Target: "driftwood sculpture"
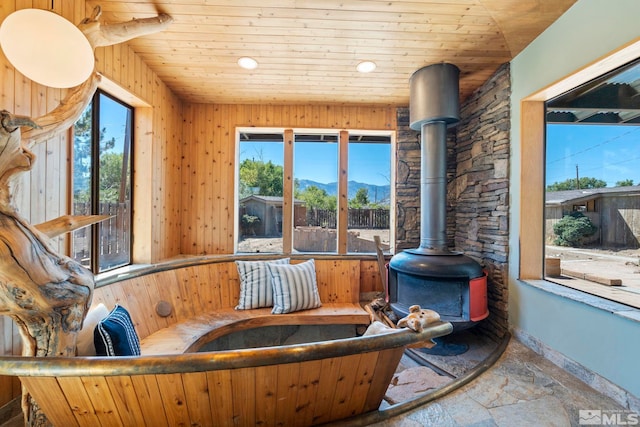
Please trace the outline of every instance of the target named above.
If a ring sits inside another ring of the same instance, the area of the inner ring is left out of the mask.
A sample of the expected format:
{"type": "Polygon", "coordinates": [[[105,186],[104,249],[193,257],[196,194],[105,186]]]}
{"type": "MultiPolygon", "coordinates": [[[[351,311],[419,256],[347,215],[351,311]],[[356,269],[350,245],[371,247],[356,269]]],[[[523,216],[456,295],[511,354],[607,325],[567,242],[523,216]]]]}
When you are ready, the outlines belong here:
{"type": "MultiPolygon", "coordinates": [[[[100,81],[96,72],[86,82],[68,91],[67,95],[60,105],[45,116],[35,119],[14,116],[6,111],[0,111],[0,315],[9,315],[19,328],[23,343],[22,356],[74,356],[77,336],[91,301],[94,285],[94,275],[71,258],[55,252],[49,244],[49,237],[71,229],[78,224],[84,225],[94,222],[84,217],[75,220],[66,215],[63,219],[48,222],[41,232],[19,215],[12,201],[12,182],[19,173],[30,170],[36,157],[29,151],[29,146],[52,137],[57,133],[69,129],[88,105],[100,81]],[[21,126],[26,130],[21,133],[21,126]]],[[[156,32],[165,28],[173,19],[169,16],[161,13],[158,17],[102,26],[98,21],[101,9],[97,6],[92,17],[84,20],[79,26],[88,39],[93,48],[121,43],[137,36],[156,32]]],[[[23,390],[22,406],[25,417],[25,425],[50,425],[27,390],[23,390]]]]}

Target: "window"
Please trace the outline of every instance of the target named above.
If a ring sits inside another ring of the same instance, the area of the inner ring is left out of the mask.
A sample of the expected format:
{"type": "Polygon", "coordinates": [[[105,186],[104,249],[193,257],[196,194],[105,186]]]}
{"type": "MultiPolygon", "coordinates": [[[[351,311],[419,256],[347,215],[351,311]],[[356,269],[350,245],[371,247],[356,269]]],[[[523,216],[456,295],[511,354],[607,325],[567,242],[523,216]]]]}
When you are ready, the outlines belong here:
{"type": "Polygon", "coordinates": [[[640,161],[640,103],[637,98],[640,91],[640,61],[635,61],[546,102],[545,201],[545,260],[559,262],[562,268],[551,273],[547,270],[545,275],[548,280],[603,297],[638,306],[637,296],[640,292],[640,278],[637,273],[640,253],[640,170],[637,166],[640,161]]]}
{"type": "Polygon", "coordinates": [[[238,205],[237,252],[304,253],[320,253],[375,252],[374,236],[380,236],[384,249],[389,251],[391,212],[391,187],[392,177],[391,146],[392,136],[390,132],[284,129],[280,130],[238,129],[237,207],[238,205]]]}
{"type": "Polygon", "coordinates": [[[390,247],[391,165],[391,147],[389,135],[378,135],[349,134],[348,168],[349,172],[348,189],[349,206],[348,215],[348,236],[347,247],[349,252],[375,252],[376,248],[373,242],[374,236],[378,236],[384,251],[388,252],[390,247]]]}
{"type": "Polygon", "coordinates": [[[73,202],[72,211],[73,215],[104,215],[106,219],[92,226],[77,230],[73,233],[72,246],[72,257],[92,270],[95,274],[129,264],[131,260],[131,223],[132,179],[131,168],[133,108],[115,99],[99,90],[74,126],[73,153],[73,202]]]}

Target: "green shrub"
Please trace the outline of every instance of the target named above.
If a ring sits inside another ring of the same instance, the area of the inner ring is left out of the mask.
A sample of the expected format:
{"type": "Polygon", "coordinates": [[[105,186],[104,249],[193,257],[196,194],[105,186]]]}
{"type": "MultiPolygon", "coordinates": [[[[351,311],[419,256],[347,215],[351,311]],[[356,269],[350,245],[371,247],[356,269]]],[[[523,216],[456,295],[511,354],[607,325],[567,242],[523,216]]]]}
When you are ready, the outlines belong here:
{"type": "Polygon", "coordinates": [[[257,216],[245,214],[241,218],[242,235],[256,235],[256,230],[262,220],[257,216]]]}
{"type": "Polygon", "coordinates": [[[565,216],[554,225],[553,229],[557,237],[554,241],[555,244],[561,246],[570,246],[575,247],[579,246],[584,238],[592,235],[596,232],[597,228],[587,216],[580,212],[573,212],[565,216]]]}

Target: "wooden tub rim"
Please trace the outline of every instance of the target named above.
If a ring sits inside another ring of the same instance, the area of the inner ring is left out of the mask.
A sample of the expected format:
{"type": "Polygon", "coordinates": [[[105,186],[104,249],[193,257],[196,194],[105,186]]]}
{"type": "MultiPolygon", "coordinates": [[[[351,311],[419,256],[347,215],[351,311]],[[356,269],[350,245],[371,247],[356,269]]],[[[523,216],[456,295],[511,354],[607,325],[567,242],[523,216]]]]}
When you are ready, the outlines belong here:
{"type": "Polygon", "coordinates": [[[165,374],[201,372],[257,367],[310,361],[387,350],[425,341],[451,333],[453,328],[450,322],[436,322],[418,333],[406,328],[394,330],[383,334],[293,345],[170,355],[106,357],[41,357],[7,356],[0,357],[0,375],[27,377],[78,377],[165,374]]]}

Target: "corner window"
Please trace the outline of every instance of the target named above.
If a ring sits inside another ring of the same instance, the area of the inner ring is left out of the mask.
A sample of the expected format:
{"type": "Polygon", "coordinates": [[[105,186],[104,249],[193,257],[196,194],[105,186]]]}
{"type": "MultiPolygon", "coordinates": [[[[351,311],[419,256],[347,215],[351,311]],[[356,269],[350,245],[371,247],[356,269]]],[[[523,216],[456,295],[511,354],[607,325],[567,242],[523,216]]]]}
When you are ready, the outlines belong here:
{"type": "Polygon", "coordinates": [[[391,152],[391,132],[378,132],[289,129],[276,130],[238,129],[237,204],[238,208],[237,253],[319,253],[376,252],[374,236],[380,237],[383,249],[389,252],[391,212],[391,152]]]}
{"type": "Polygon", "coordinates": [[[131,260],[131,182],[133,115],[133,108],[99,90],[74,126],[73,151],[73,198],[72,215],[101,215],[106,218],[98,223],[73,232],[72,245],[72,257],[83,265],[91,269],[95,274],[129,264],[131,260]]]}
{"type": "Polygon", "coordinates": [[[620,68],[546,102],[545,200],[545,278],[560,284],[640,308],[640,269],[640,171],[638,164],[640,156],[640,60],[620,68]]]}

